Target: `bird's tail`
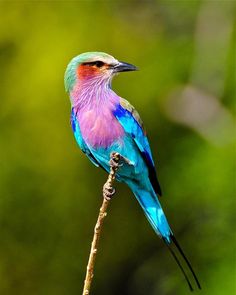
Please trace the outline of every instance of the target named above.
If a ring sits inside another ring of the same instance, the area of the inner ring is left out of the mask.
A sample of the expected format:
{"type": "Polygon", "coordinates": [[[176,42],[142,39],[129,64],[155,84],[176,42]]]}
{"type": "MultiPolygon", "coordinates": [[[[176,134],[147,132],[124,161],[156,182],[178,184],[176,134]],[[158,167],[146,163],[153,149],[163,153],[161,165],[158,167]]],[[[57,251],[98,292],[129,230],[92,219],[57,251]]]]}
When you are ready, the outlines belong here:
{"type": "MultiPolygon", "coordinates": [[[[181,247],[173,234],[171,234],[170,238],[173,243],[181,256],[185,262],[194,279],[196,284],[199,289],[201,289],[201,286],[199,281],[195,273],[191,264],[187,258],[181,247]]],[[[187,275],[180,262],[175,253],[171,247],[170,243],[166,241],[165,242],[165,238],[164,241],[168,248],[175,260],[184,276],[189,287],[192,292],[193,290],[193,288],[189,280],[187,275]]]]}
{"type": "Polygon", "coordinates": [[[158,199],[154,191],[148,191],[144,189],[141,189],[134,184],[131,184],[130,186],[132,190],[138,201],[143,209],[146,216],[156,233],[170,243],[171,241],[170,237],[171,237],[172,232],[166,218],[158,199]]]}
{"type": "Polygon", "coordinates": [[[132,190],[140,204],[143,209],[146,216],[156,233],[161,236],[180,269],[191,291],[193,291],[193,288],[189,279],[186,273],[177,256],[171,246],[173,242],[173,244],[185,262],[195,281],[199,289],[201,289],[200,283],[189,261],[183,251],[172,232],[158,199],[154,191],[150,191],[142,190],[134,185],[136,184],[131,184],[130,186],[132,190]]]}

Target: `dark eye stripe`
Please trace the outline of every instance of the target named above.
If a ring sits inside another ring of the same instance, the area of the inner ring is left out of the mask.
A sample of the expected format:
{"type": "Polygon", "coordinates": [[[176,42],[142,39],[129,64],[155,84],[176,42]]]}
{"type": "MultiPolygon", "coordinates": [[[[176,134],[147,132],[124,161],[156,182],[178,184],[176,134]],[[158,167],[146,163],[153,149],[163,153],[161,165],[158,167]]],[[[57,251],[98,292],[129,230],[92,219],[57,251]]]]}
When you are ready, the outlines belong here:
{"type": "Polygon", "coordinates": [[[95,64],[97,67],[102,67],[104,64],[104,62],[100,61],[96,61],[95,64]]]}
{"type": "Polygon", "coordinates": [[[103,66],[104,66],[105,63],[101,61],[96,61],[92,62],[86,62],[82,64],[84,65],[95,66],[99,68],[103,66]]]}

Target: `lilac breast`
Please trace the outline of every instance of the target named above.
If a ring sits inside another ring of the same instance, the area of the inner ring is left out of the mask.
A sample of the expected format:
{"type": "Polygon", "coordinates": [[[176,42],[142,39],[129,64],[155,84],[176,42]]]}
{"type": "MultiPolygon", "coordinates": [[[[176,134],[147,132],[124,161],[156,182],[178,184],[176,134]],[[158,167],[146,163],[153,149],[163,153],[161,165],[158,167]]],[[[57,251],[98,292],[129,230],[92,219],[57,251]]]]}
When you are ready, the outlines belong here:
{"type": "Polygon", "coordinates": [[[124,129],[113,114],[116,107],[120,102],[120,98],[110,87],[110,82],[111,76],[109,75],[94,77],[81,82],[79,80],[70,94],[72,105],[74,107],[82,136],[85,141],[89,146],[97,148],[107,148],[115,142],[120,140],[121,144],[121,139],[124,134],[124,129]]]}
{"type": "Polygon", "coordinates": [[[115,142],[122,138],[124,134],[124,130],[123,128],[113,114],[113,109],[114,111],[115,105],[111,103],[109,104],[104,104],[99,107],[93,106],[95,107],[87,106],[82,109],[77,113],[77,117],[82,135],[86,143],[91,146],[97,148],[101,147],[103,148],[107,148],[115,142]]]}

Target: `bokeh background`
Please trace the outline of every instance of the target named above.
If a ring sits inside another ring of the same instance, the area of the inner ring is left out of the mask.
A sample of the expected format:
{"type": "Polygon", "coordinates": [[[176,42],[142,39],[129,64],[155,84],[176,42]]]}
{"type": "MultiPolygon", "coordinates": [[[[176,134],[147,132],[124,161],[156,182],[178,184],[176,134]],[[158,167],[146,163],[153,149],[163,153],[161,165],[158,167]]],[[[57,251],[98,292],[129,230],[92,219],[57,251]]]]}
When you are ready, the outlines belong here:
{"type": "MultiPolygon", "coordinates": [[[[159,178],[164,195],[161,201],[175,233],[192,263],[202,284],[202,295],[235,294],[235,172],[235,56],[236,50],[235,1],[126,1],[17,1],[0,3],[0,237],[0,295],[52,295],[81,294],[93,229],[101,202],[101,189],[106,177],[105,173],[91,164],[78,148],[72,134],[69,121],[70,105],[63,83],[64,68],[73,56],[86,51],[105,51],[124,61],[137,65],[141,71],[122,74],[113,81],[114,90],[135,105],[144,120],[157,165],[159,178]]],[[[170,254],[148,224],[136,200],[124,185],[116,184],[117,193],[109,209],[98,254],[92,294],[125,295],[165,295],[190,294],[186,284],[170,254]]]]}

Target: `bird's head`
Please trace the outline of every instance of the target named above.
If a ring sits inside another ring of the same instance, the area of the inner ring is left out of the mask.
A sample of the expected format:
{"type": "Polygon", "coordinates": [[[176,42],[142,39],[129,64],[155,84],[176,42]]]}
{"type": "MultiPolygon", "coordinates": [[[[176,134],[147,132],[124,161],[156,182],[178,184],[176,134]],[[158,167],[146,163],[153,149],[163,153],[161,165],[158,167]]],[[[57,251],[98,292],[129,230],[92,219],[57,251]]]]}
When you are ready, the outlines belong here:
{"type": "Polygon", "coordinates": [[[110,55],[102,52],[87,52],[79,55],[72,59],[68,65],[66,70],[64,79],[66,91],[72,91],[75,85],[79,82],[83,83],[85,81],[97,79],[103,80],[109,82],[113,76],[117,73],[127,71],[134,71],[138,69],[134,65],[119,61],[110,55]]]}

